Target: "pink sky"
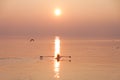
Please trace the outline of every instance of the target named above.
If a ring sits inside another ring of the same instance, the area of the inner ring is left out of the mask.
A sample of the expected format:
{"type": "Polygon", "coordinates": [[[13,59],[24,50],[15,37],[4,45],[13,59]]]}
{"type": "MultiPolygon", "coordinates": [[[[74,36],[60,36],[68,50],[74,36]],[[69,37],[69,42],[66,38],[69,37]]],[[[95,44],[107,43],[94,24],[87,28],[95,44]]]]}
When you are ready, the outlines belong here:
{"type": "Polygon", "coordinates": [[[23,36],[30,35],[35,36],[33,35],[45,36],[43,37],[48,36],[59,35],[67,37],[73,37],[92,38],[119,38],[120,34],[120,5],[120,1],[118,0],[72,0],[4,0],[0,2],[0,29],[0,34],[2,37],[13,36],[23,36]],[[60,8],[62,12],[62,14],[63,15],[55,17],[54,11],[56,8],[60,8]]]}

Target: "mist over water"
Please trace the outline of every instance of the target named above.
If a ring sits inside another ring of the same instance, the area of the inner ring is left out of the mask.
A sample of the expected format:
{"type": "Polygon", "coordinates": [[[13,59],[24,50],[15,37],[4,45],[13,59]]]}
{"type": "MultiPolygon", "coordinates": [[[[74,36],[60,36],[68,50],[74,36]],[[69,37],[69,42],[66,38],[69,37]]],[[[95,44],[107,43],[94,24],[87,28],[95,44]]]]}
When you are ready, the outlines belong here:
{"type": "Polygon", "coordinates": [[[120,78],[120,41],[118,40],[90,40],[68,39],[70,40],[62,39],[61,42],[61,55],[72,56],[71,61],[70,63],[68,60],[59,61],[61,62],[59,63],[55,62],[52,58],[49,58],[41,61],[39,58],[40,55],[46,55],[53,56],[54,54],[54,39],[48,40],[47,39],[43,40],[37,39],[33,42],[31,42],[27,39],[13,39],[9,40],[5,39],[0,41],[0,79],[3,80],[50,80],[119,80],[120,78]]]}

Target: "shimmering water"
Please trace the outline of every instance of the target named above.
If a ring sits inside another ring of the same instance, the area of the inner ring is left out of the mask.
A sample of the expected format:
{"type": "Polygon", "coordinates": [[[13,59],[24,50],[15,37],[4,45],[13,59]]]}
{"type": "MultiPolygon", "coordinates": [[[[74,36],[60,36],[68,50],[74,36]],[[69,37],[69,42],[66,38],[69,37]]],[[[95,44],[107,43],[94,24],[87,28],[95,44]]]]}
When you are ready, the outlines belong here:
{"type": "Polygon", "coordinates": [[[39,58],[40,55],[50,55],[50,56],[54,55],[54,39],[48,40],[47,39],[43,40],[37,39],[33,42],[31,42],[27,39],[1,39],[0,44],[0,80],[120,80],[120,41],[118,40],[76,40],[71,39],[65,40],[66,39],[61,39],[61,55],[68,55],[72,56],[71,60],[73,61],[69,62],[68,59],[65,59],[61,61],[58,63],[54,60],[51,58],[42,60],[42,62],[39,58]]]}

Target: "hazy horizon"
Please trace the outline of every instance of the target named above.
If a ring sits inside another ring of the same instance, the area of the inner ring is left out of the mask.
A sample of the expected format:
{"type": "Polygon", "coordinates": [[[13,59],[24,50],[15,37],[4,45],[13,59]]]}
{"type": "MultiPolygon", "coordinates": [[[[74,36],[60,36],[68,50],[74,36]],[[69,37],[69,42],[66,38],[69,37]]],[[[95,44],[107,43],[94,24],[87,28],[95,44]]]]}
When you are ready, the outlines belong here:
{"type": "Polygon", "coordinates": [[[4,0],[0,1],[0,38],[18,37],[29,37],[27,36],[36,37],[50,37],[58,35],[63,37],[74,38],[83,38],[88,39],[86,38],[93,39],[118,39],[120,35],[120,1],[118,0],[76,0],[72,1],[58,0],[4,0]],[[58,8],[60,9],[62,14],[60,16],[56,16],[54,15],[54,11],[57,7],[58,8]]]}

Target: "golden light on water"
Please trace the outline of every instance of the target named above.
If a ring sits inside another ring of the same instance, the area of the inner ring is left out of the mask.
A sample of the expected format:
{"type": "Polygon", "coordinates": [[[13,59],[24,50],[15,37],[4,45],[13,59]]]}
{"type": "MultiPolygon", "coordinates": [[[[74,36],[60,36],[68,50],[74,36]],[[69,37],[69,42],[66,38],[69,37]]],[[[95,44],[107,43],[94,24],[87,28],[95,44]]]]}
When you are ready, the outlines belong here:
{"type": "Polygon", "coordinates": [[[56,60],[54,60],[54,71],[55,73],[54,77],[58,79],[59,77],[60,79],[59,71],[60,73],[60,62],[59,62],[56,60]]]}
{"type": "MultiPolygon", "coordinates": [[[[60,39],[57,35],[55,38],[55,54],[54,52],[55,59],[59,53],[60,55],[60,39]]],[[[54,60],[54,70],[55,74],[54,77],[58,79],[59,78],[60,78],[59,74],[60,70],[60,62],[59,62],[56,60],[54,60]]]]}
{"type": "Polygon", "coordinates": [[[55,59],[59,53],[60,55],[60,39],[57,35],[57,37],[55,37],[55,54],[54,52],[55,59]]]}

